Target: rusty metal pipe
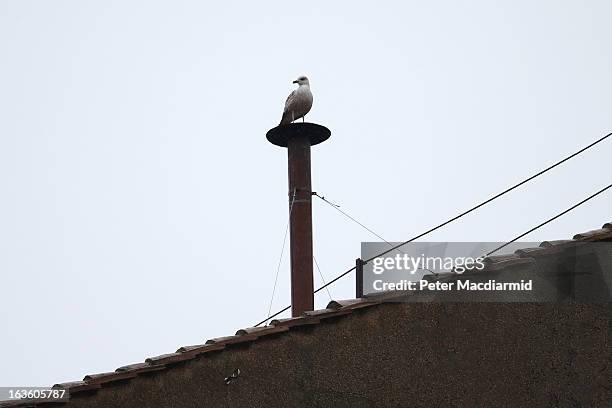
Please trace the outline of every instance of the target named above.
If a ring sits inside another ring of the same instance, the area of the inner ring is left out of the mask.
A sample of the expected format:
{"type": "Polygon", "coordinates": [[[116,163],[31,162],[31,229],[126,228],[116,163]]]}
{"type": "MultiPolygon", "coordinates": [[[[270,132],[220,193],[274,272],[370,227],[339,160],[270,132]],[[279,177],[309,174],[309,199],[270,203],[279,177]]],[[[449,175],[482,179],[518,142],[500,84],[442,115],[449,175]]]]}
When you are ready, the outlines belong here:
{"type": "Polygon", "coordinates": [[[310,142],[306,135],[297,135],[288,140],[288,168],[289,196],[290,202],[295,194],[292,211],[291,212],[290,227],[291,281],[291,294],[292,316],[299,316],[305,311],[314,310],[313,258],[312,231],[311,157],[310,142]]]}
{"type": "Polygon", "coordinates": [[[296,317],[307,311],[314,310],[313,255],[312,210],[311,164],[311,146],[318,144],[328,139],[332,133],[326,128],[312,123],[293,123],[286,125],[282,125],[272,129],[266,135],[268,140],[275,145],[287,147],[288,151],[288,172],[290,219],[291,292],[292,316],[296,317]]]}

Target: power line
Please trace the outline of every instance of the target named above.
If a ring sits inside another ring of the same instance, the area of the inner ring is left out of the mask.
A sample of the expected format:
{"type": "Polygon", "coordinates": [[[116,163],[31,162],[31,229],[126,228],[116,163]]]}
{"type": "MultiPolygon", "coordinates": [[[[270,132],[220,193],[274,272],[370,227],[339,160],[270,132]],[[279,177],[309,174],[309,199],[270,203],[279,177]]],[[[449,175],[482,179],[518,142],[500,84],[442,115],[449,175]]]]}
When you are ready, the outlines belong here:
{"type": "Polygon", "coordinates": [[[594,146],[603,141],[612,135],[612,133],[609,133],[601,138],[567,157],[546,168],[509,188],[499,193],[464,212],[430,229],[408,240],[364,261],[364,264],[367,263],[376,258],[384,255],[406,244],[416,240],[435,231],[460,218],[491,202],[492,201],[508,193],[554,168],[560,165],[594,146]]]}
{"type": "Polygon", "coordinates": [[[534,227],[502,245],[499,247],[486,254],[488,256],[507,246],[534,231],[564,215],[569,212],[590,200],[609,189],[612,188],[612,183],[606,187],[600,190],[576,204],[558,214],[544,222],[535,227],[534,227]]]}
{"type": "Polygon", "coordinates": [[[291,305],[288,306],[277,312],[272,315],[268,316],[267,318],[260,322],[255,325],[254,327],[257,327],[269,320],[273,318],[290,309],[291,307],[291,305]]]}

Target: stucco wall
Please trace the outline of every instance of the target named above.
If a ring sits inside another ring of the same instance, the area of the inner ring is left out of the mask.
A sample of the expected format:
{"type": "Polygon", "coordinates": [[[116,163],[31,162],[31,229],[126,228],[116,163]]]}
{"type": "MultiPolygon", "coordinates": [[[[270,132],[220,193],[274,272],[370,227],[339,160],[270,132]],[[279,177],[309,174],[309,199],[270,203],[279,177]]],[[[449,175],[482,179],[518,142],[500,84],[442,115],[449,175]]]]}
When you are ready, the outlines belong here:
{"type": "Polygon", "coordinates": [[[91,396],[74,395],[68,407],[103,407],[370,407],[493,407],[498,406],[521,407],[548,406],[571,407],[606,407],[611,402],[610,375],[610,304],[529,304],[471,303],[447,304],[393,303],[369,308],[311,326],[295,329],[271,339],[267,337],[245,346],[231,348],[146,377],[140,376],[126,383],[106,387],[91,396]],[[222,380],[237,368],[241,370],[241,376],[228,386],[222,380]]]}

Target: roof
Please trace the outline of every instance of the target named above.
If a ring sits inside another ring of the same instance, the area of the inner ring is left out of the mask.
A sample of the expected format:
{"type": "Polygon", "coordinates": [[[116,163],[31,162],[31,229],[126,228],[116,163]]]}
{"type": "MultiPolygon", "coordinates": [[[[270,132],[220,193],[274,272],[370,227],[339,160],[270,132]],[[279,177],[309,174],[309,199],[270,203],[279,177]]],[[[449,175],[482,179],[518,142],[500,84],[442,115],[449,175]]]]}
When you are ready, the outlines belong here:
{"type": "MultiPolygon", "coordinates": [[[[122,366],[111,372],[86,375],[81,381],[55,384],[54,388],[68,390],[70,395],[85,393],[93,394],[104,386],[128,381],[141,375],[166,372],[181,363],[199,358],[200,356],[227,351],[233,347],[280,336],[298,327],[317,325],[324,321],[348,315],[357,310],[368,309],[405,295],[405,292],[384,292],[355,299],[330,301],[325,309],[306,312],[298,317],[272,320],[267,327],[249,327],[241,329],[231,336],[209,339],[205,343],[180,347],[175,352],[148,358],[143,362],[122,366]]],[[[485,268],[477,273],[497,272],[506,270],[511,271],[515,267],[532,263],[539,258],[559,254],[568,249],[582,245],[587,242],[612,241],[612,222],[607,222],[599,229],[576,234],[572,239],[542,242],[538,247],[521,249],[512,254],[492,256],[485,259],[485,268]]],[[[58,405],[57,401],[39,401],[34,403],[25,401],[0,402],[0,407],[32,407],[58,405]]]]}

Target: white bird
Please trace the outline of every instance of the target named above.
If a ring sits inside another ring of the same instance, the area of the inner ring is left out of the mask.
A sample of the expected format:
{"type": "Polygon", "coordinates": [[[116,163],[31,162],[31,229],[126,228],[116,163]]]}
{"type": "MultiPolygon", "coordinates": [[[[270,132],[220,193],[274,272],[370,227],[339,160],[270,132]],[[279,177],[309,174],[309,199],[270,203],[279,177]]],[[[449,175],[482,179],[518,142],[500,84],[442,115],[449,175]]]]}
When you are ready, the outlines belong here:
{"type": "Polygon", "coordinates": [[[288,97],[286,101],[284,110],[280,125],[288,124],[300,118],[304,118],[306,114],[310,111],[313,103],[313,97],[311,92],[308,78],[305,76],[301,76],[296,80],[292,82],[299,85],[288,97]]]}

